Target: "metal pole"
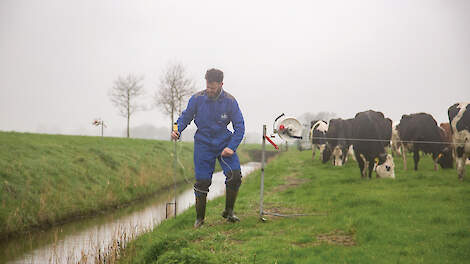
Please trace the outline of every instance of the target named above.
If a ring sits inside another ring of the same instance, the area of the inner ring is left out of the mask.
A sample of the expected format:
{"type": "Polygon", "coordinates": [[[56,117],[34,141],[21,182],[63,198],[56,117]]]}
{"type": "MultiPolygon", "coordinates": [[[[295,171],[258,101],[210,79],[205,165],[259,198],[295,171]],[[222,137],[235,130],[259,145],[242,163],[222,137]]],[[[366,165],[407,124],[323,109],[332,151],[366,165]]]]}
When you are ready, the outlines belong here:
{"type": "Polygon", "coordinates": [[[176,219],[177,209],[177,197],[176,182],[177,164],[177,140],[175,140],[174,143],[174,178],[173,176],[174,182],[174,216],[176,219]]]}
{"type": "Polygon", "coordinates": [[[264,178],[265,158],[265,145],[266,129],[266,125],[263,125],[263,129],[262,146],[261,165],[261,174],[260,193],[260,217],[263,221],[263,202],[264,182],[264,178]]]}

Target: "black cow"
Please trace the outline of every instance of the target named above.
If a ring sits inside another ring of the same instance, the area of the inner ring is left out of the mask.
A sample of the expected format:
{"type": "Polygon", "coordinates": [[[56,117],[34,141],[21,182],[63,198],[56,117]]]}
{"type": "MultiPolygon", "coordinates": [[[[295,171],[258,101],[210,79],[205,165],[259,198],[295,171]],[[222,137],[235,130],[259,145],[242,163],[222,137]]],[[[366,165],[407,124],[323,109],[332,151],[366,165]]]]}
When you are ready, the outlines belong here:
{"type": "Polygon", "coordinates": [[[465,164],[468,156],[470,158],[470,103],[457,103],[448,108],[448,113],[449,119],[452,135],[452,140],[454,144],[456,156],[456,165],[459,179],[463,180],[465,173],[465,164]]]}
{"type": "Polygon", "coordinates": [[[445,141],[444,134],[433,117],[429,114],[425,113],[414,113],[416,114],[404,115],[402,117],[400,123],[397,128],[400,138],[403,142],[404,147],[402,150],[403,161],[405,170],[407,169],[406,162],[406,150],[408,149],[414,152],[414,169],[418,170],[419,154],[420,149],[424,153],[431,153],[434,161],[434,170],[438,169],[437,162],[443,168],[452,168],[453,166],[452,154],[450,146],[445,141]]]}
{"type": "Polygon", "coordinates": [[[340,118],[330,120],[327,133],[326,134],[326,147],[323,153],[323,162],[328,161],[333,156],[333,165],[338,166],[342,166],[347,160],[349,149],[352,143],[351,139],[352,137],[352,125],[353,119],[348,119],[344,120],[340,118]]]}
{"type": "Polygon", "coordinates": [[[387,154],[385,147],[389,146],[392,132],[392,125],[391,120],[384,117],[383,113],[370,110],[357,113],[353,122],[353,142],[354,150],[361,174],[362,178],[371,178],[374,166],[377,166],[377,177],[388,177],[395,178],[393,159],[391,155],[387,154]]]}

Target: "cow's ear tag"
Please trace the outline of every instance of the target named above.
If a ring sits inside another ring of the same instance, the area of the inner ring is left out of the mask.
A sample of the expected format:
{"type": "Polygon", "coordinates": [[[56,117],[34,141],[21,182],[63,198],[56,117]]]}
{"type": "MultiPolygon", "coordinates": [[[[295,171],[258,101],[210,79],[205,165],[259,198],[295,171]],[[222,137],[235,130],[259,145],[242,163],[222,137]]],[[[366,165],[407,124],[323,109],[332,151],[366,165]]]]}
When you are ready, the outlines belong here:
{"type": "Polygon", "coordinates": [[[439,159],[443,157],[443,154],[441,152],[438,156],[438,160],[439,159]]]}
{"type": "Polygon", "coordinates": [[[379,162],[379,158],[376,157],[374,160],[377,165],[379,162]]]}

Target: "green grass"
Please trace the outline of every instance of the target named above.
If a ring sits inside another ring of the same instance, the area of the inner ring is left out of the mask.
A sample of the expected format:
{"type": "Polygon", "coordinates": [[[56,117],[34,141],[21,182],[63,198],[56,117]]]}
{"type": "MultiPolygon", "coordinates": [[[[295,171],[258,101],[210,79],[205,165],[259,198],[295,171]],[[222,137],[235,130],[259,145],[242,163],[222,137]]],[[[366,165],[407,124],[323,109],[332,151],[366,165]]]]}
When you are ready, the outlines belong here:
{"type": "MultiPolygon", "coordinates": [[[[51,135],[6,132],[0,132],[0,237],[17,232],[28,230],[34,227],[45,227],[70,220],[80,216],[86,216],[116,207],[120,207],[134,200],[141,199],[173,184],[173,152],[174,146],[172,142],[151,140],[118,138],[51,135]]],[[[178,156],[185,170],[179,169],[176,177],[178,182],[182,182],[184,178],[193,179],[193,143],[181,142],[178,145],[178,156]]],[[[246,162],[251,159],[246,149],[257,149],[260,145],[241,145],[238,151],[241,161],[246,162]]]]}
{"type": "MultiPolygon", "coordinates": [[[[344,167],[336,167],[311,160],[311,153],[292,150],[282,154],[268,165],[265,171],[265,211],[280,212],[284,214],[326,212],[328,216],[311,216],[284,218],[267,216],[268,221],[264,223],[258,220],[260,171],[256,172],[243,183],[236,206],[236,213],[243,221],[235,224],[227,223],[220,215],[224,207],[224,197],[208,202],[206,225],[196,230],[192,228],[195,217],[194,207],[174,219],[165,221],[152,232],[143,235],[128,245],[121,263],[470,263],[470,177],[467,169],[466,182],[458,181],[455,169],[434,171],[430,157],[422,158],[419,171],[403,171],[401,161],[396,159],[396,179],[361,179],[357,163],[351,159],[344,167]]],[[[407,161],[412,164],[411,155],[407,161]]]]}

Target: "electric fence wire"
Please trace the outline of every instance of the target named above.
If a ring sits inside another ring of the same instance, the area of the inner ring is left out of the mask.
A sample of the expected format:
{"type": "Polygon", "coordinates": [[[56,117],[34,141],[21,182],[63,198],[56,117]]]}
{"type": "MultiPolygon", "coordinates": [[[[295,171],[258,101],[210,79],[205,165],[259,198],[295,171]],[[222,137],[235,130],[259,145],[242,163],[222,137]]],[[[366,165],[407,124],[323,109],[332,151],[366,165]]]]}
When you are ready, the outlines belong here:
{"type": "MultiPolygon", "coordinates": [[[[309,139],[315,139],[336,140],[346,140],[351,141],[372,142],[387,142],[387,143],[391,142],[391,140],[377,139],[354,138],[341,138],[321,137],[309,137],[309,139]]],[[[457,145],[461,145],[465,143],[452,142],[432,141],[409,140],[408,140],[398,140],[393,142],[415,144],[438,144],[457,145]]]]}
{"type": "Polygon", "coordinates": [[[224,160],[222,155],[220,155],[220,158],[223,163],[230,169],[230,179],[228,179],[228,176],[226,180],[227,183],[231,181],[233,178],[233,171],[229,164],[224,160]]]}
{"type": "Polygon", "coordinates": [[[193,183],[192,181],[188,179],[185,167],[181,161],[178,154],[181,153],[182,153],[182,148],[183,148],[182,144],[177,144],[178,148],[176,150],[176,154],[175,152],[176,157],[176,161],[179,166],[181,167],[183,179],[187,184],[191,184],[193,183]]]}

